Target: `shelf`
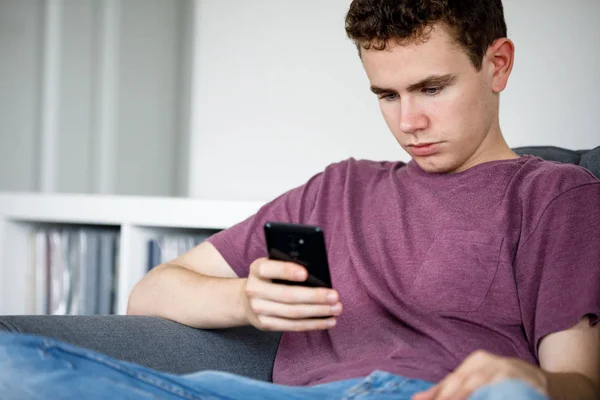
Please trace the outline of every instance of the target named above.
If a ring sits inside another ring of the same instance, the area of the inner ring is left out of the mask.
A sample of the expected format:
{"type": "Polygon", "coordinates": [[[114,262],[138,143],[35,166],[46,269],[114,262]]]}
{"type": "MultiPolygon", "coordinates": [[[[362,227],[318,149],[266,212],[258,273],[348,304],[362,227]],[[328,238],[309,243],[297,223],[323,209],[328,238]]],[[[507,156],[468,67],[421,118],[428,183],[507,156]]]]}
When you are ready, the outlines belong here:
{"type": "Polygon", "coordinates": [[[264,204],[260,202],[221,201],[197,199],[135,196],[122,196],[43,194],[0,193],[0,218],[17,221],[55,222],[62,223],[116,225],[128,224],[152,227],[223,229],[231,226],[254,214],[264,204]]]}
{"type": "Polygon", "coordinates": [[[196,199],[120,196],[8,193],[0,193],[0,315],[30,313],[32,309],[31,287],[32,273],[32,234],[40,227],[100,227],[119,231],[119,242],[117,304],[117,314],[125,314],[129,295],[133,287],[147,273],[147,241],[164,234],[194,234],[203,231],[215,231],[228,228],[254,214],[264,204],[260,202],[219,201],[196,199]]]}

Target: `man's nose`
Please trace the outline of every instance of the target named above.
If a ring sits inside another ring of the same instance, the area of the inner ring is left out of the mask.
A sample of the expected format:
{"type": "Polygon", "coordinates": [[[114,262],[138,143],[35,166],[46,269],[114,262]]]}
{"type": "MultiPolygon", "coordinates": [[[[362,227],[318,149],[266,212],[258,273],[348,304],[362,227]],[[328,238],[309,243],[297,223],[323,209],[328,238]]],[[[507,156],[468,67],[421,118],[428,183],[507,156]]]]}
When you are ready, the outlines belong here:
{"type": "Polygon", "coordinates": [[[408,98],[403,98],[401,104],[400,110],[399,129],[406,134],[411,134],[425,129],[428,127],[429,121],[425,114],[415,102],[414,99],[408,98]]]}

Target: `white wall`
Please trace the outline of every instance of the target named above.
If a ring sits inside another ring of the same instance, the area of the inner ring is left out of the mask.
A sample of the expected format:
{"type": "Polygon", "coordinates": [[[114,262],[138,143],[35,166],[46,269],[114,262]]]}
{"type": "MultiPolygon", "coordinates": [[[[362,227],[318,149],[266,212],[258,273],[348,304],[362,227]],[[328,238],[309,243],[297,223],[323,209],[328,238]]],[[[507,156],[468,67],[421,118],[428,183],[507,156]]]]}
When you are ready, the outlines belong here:
{"type": "MultiPolygon", "coordinates": [[[[350,1],[293,0],[198,0],[197,7],[195,73],[191,147],[190,152],[190,195],[194,197],[249,200],[267,200],[303,182],[331,162],[352,156],[358,158],[407,160],[408,156],[398,146],[384,124],[353,45],[345,36],[344,17],[350,1]]],[[[600,109],[600,32],[600,2],[596,0],[504,0],[509,36],[516,42],[517,56],[513,76],[502,99],[501,124],[510,146],[535,145],[556,145],[575,149],[595,147],[600,144],[600,130],[597,126],[597,114],[600,109]]]]}
{"type": "Polygon", "coordinates": [[[93,192],[92,181],[88,177],[94,173],[93,152],[92,145],[94,109],[93,98],[95,78],[94,69],[95,42],[94,33],[90,27],[94,27],[94,10],[90,0],[67,0],[62,3],[59,66],[57,98],[58,124],[55,163],[55,187],[58,192],[93,192]]]}
{"type": "Polygon", "coordinates": [[[512,146],[539,144],[555,145],[575,149],[591,148],[600,145],[600,126],[598,118],[600,111],[600,2],[596,0],[504,0],[509,36],[515,43],[516,51],[515,67],[508,87],[502,99],[501,114],[502,128],[507,139],[512,146]]]}
{"type": "Polygon", "coordinates": [[[183,49],[182,39],[187,2],[167,0],[121,0],[120,31],[120,74],[118,84],[118,121],[115,188],[114,193],[129,195],[176,195],[179,183],[177,177],[179,170],[178,158],[181,133],[179,123],[181,103],[181,61],[183,49]]]}
{"type": "Polygon", "coordinates": [[[12,190],[27,191],[34,190],[38,184],[38,150],[37,146],[38,136],[38,119],[33,117],[38,115],[40,82],[41,45],[39,41],[41,34],[41,3],[37,1],[0,1],[0,188],[8,188],[12,190]]]}
{"type": "Polygon", "coordinates": [[[190,20],[191,0],[0,0],[0,191],[46,191],[51,192],[170,196],[187,194],[187,167],[188,129],[182,120],[189,120],[186,94],[189,84],[190,20]]]}

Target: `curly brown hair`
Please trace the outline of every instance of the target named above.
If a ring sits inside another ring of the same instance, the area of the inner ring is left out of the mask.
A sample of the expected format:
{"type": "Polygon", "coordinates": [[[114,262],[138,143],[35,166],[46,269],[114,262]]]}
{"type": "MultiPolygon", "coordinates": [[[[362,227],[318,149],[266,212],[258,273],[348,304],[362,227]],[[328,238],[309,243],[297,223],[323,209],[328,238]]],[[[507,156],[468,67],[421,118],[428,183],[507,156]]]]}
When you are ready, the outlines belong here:
{"type": "Polygon", "coordinates": [[[508,36],[502,2],[501,0],[353,0],[347,13],[345,26],[348,37],[353,40],[359,50],[373,48],[377,50],[385,50],[390,39],[402,44],[427,39],[434,25],[443,24],[448,28],[457,42],[466,52],[477,70],[481,69],[484,55],[490,45],[497,39],[508,36]]]}

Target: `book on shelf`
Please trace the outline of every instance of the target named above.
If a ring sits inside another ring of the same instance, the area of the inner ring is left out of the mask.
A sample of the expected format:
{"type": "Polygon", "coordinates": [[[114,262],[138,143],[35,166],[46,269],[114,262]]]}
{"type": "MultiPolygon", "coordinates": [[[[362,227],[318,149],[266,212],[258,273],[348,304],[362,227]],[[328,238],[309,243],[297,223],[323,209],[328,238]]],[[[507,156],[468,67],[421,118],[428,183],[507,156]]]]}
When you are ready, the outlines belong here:
{"type": "Polygon", "coordinates": [[[105,315],[114,313],[117,287],[118,231],[84,228],[51,227],[38,229],[34,232],[32,240],[33,257],[31,283],[33,303],[31,312],[40,315],[105,315]]]}
{"type": "Polygon", "coordinates": [[[214,234],[219,231],[214,230],[207,230],[200,233],[190,234],[165,234],[148,240],[147,245],[147,271],[163,263],[170,261],[195,247],[214,234]]]}

